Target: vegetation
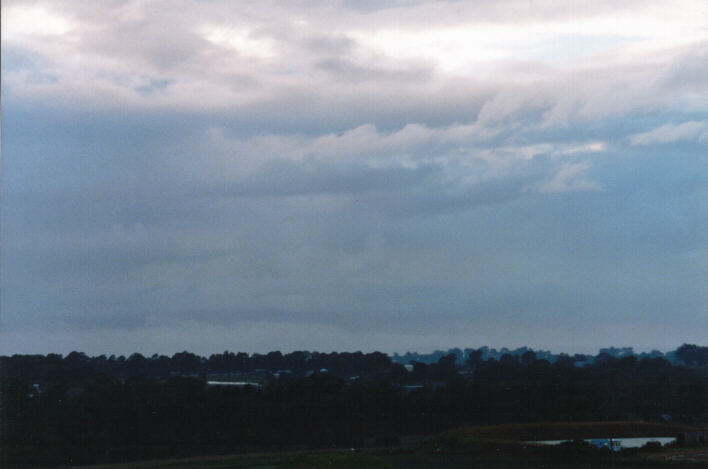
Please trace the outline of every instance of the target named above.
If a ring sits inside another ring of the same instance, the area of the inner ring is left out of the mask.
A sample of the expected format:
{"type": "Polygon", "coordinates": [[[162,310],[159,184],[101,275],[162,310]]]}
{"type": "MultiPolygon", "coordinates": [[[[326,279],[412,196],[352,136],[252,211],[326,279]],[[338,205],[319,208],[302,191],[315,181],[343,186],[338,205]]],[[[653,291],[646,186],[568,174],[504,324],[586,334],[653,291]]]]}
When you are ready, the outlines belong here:
{"type": "Polygon", "coordinates": [[[350,451],[330,451],[324,451],[293,453],[273,453],[269,454],[191,458],[176,460],[154,461],[109,465],[91,466],[91,469],[229,469],[263,469],[267,468],[288,469],[390,469],[393,467],[376,455],[364,453],[354,453],[350,451]]]}
{"type": "Polygon", "coordinates": [[[454,433],[459,436],[466,435],[473,436],[477,439],[511,441],[568,440],[598,438],[620,438],[641,437],[672,436],[684,432],[698,431],[700,428],[692,426],[636,421],[608,421],[604,422],[565,422],[509,424],[489,426],[466,427],[455,429],[454,433]]]}
{"type": "Polygon", "coordinates": [[[473,352],[462,366],[454,355],[445,355],[432,365],[414,361],[411,371],[382,353],[273,353],[256,355],[226,353],[204,358],[185,352],[169,356],[91,357],[75,352],[63,357],[58,355],[0,357],[2,372],[2,467],[74,465],[267,451],[298,451],[309,448],[356,447],[376,444],[395,445],[409,435],[425,435],[468,425],[465,441],[450,440],[453,444],[486,447],[489,441],[587,437],[587,427],[576,422],[626,420],[621,424],[592,425],[615,433],[620,427],[633,436],[657,431],[674,433],[684,428],[667,424],[700,425],[708,421],[708,371],[701,365],[673,365],[664,358],[600,355],[589,365],[580,367],[572,360],[537,359],[532,352],[484,360],[482,353],[473,352]],[[211,380],[250,382],[259,386],[209,386],[211,380]],[[560,424],[518,425],[519,423],[564,422],[560,424]],[[631,423],[640,420],[657,422],[653,425],[631,423]]]}

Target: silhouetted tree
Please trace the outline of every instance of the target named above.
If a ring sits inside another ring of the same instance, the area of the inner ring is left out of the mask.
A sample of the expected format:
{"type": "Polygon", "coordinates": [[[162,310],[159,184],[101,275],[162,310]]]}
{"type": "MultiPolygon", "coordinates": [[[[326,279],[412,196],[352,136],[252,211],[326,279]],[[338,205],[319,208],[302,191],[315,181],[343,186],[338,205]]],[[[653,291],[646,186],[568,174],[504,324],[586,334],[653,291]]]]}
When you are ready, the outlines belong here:
{"type": "Polygon", "coordinates": [[[702,347],[691,344],[684,344],[676,350],[676,355],[681,361],[689,365],[700,366],[708,365],[708,347],[702,347]]]}

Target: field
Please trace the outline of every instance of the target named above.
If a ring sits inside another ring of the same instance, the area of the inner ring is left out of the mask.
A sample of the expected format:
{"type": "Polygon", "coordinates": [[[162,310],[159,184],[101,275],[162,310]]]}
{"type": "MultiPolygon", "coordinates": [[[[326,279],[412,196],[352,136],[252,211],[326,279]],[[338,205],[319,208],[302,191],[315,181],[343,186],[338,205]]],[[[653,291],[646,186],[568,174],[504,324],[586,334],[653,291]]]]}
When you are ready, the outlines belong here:
{"type": "Polygon", "coordinates": [[[661,468],[708,468],[708,450],[695,448],[672,450],[668,452],[630,460],[589,462],[579,461],[555,461],[546,458],[531,460],[503,454],[480,456],[459,454],[407,453],[390,454],[362,453],[353,453],[349,451],[323,451],[300,453],[284,453],[253,455],[239,455],[160,461],[152,461],[110,465],[90,466],[90,469],[282,469],[435,469],[598,469],[614,468],[635,469],[652,467],[661,468]]]}
{"type": "Polygon", "coordinates": [[[159,461],[151,461],[121,464],[90,466],[91,469],[231,469],[319,469],[323,468],[362,469],[389,469],[393,466],[388,465],[382,458],[369,453],[353,453],[349,451],[338,450],[334,451],[292,452],[264,454],[234,455],[159,461]]]}
{"type": "Polygon", "coordinates": [[[479,438],[499,440],[522,441],[572,439],[606,438],[674,436],[682,432],[687,432],[699,430],[694,427],[656,423],[621,421],[619,422],[597,422],[514,424],[490,426],[466,427],[465,431],[479,438]]]}
{"type": "Polygon", "coordinates": [[[445,469],[601,469],[613,467],[636,469],[649,467],[682,468],[708,467],[708,451],[705,447],[691,448],[666,448],[654,453],[635,452],[621,455],[590,453],[574,454],[572,449],[561,452],[550,449],[529,447],[523,441],[542,439],[573,439],[610,436],[617,437],[675,435],[680,432],[696,430],[692,427],[634,422],[603,422],[599,423],[554,423],[503,425],[486,427],[466,427],[453,430],[425,439],[421,442],[386,448],[366,448],[362,450],[341,449],[337,450],[299,451],[206,457],[94,466],[90,469],[319,469],[323,468],[332,469],[422,469],[426,468],[445,469]]]}

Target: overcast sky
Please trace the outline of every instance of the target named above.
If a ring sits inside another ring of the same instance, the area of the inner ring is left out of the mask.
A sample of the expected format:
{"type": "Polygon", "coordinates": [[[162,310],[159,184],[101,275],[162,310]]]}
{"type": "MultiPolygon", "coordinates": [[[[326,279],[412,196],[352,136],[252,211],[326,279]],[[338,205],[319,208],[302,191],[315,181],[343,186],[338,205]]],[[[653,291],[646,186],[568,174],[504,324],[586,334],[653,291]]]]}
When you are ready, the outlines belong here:
{"type": "Polygon", "coordinates": [[[670,350],[685,342],[705,344],[708,333],[708,3],[704,0],[621,1],[525,0],[479,1],[154,1],[6,0],[2,12],[2,285],[0,324],[0,353],[150,353],[294,350],[430,351],[434,348],[525,345],[557,351],[591,352],[609,344],[670,350]]]}

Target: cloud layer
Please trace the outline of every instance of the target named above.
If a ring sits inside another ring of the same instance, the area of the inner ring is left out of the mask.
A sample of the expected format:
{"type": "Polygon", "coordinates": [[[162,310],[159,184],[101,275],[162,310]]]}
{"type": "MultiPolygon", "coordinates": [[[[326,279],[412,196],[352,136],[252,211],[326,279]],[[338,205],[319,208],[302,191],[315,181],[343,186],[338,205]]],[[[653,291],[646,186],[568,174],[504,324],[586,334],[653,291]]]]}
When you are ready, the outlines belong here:
{"type": "Polygon", "coordinates": [[[150,1],[106,2],[10,1],[3,5],[2,28],[3,172],[1,353],[89,348],[91,352],[176,351],[189,343],[202,354],[222,349],[329,348],[379,348],[387,351],[482,344],[556,347],[609,345],[627,334],[633,345],[668,348],[705,337],[708,308],[707,270],[708,40],[708,12],[701,1],[625,3],[620,9],[612,2],[412,2],[172,2],[169,7],[150,1]]]}

